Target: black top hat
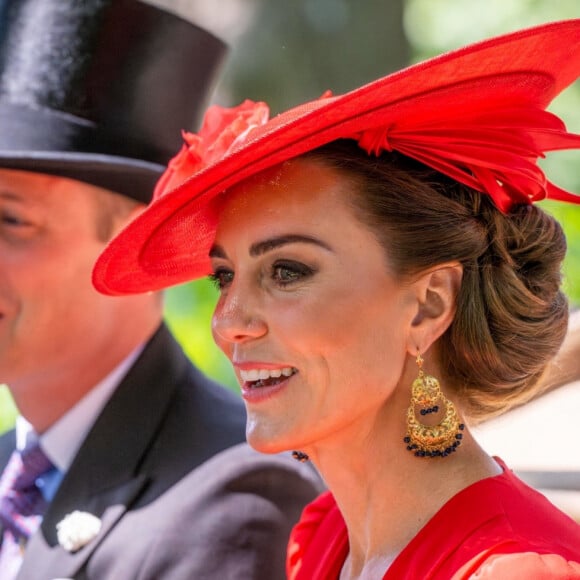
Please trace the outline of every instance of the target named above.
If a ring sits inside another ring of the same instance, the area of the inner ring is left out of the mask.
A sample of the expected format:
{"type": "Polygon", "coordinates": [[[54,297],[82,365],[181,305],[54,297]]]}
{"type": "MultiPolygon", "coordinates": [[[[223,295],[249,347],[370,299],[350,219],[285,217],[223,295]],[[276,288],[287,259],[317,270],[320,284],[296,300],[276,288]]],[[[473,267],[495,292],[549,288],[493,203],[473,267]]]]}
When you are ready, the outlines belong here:
{"type": "Polygon", "coordinates": [[[47,173],[76,179],[123,194],[144,202],[149,201],[155,183],[167,162],[180,146],[182,129],[190,130],[197,124],[209,97],[226,50],[224,43],[206,31],[172,14],[136,0],[6,0],[0,4],[0,167],[47,173]]]}

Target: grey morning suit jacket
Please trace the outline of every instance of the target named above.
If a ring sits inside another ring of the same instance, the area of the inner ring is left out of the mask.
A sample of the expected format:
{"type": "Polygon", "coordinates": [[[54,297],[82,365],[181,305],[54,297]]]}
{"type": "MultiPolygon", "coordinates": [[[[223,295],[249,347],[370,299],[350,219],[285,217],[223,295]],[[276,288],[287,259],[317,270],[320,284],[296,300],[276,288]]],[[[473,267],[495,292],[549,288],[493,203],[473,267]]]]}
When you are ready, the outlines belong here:
{"type": "MultiPolygon", "coordinates": [[[[100,580],[246,580],[273,580],[285,578],[284,567],[287,538],[304,505],[321,491],[320,480],[308,465],[299,464],[286,455],[269,456],[256,453],[244,443],[245,413],[241,399],[209,380],[193,367],[164,325],[157,332],[104,409],[80,449],[44,517],[42,526],[29,542],[18,580],[46,580],[65,578],[100,580]],[[69,553],[58,544],[55,525],[74,510],[87,511],[101,518],[102,528],[97,537],[75,553],[69,553]]],[[[13,431],[0,438],[0,469],[4,467],[15,444],[13,431]]]]}

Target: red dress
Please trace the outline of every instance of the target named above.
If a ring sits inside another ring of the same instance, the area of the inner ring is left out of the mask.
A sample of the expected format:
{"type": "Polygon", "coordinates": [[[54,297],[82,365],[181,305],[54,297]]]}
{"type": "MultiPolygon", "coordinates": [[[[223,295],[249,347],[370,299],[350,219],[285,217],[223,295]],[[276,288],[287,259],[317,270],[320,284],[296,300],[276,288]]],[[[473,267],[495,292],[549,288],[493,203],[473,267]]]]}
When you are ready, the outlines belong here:
{"type": "MultiPolygon", "coordinates": [[[[550,503],[545,497],[522,482],[498,460],[504,471],[502,474],[476,482],[453,497],[434,515],[397,557],[383,576],[383,580],[443,580],[486,579],[580,580],[580,526],[550,503]]],[[[348,541],[345,523],[330,492],[326,492],[306,507],[290,538],[288,553],[288,580],[337,580],[348,552],[348,541]]]]}

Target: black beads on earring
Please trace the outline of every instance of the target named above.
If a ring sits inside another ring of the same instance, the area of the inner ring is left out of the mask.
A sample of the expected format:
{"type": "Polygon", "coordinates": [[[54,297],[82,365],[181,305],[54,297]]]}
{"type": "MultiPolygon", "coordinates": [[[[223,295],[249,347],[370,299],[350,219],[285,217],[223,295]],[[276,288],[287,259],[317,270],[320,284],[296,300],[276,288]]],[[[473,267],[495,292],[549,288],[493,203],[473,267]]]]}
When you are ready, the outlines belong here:
{"type": "Polygon", "coordinates": [[[293,451],[292,453],[292,457],[296,460],[302,463],[309,461],[309,457],[307,454],[300,451],[293,451]]]}

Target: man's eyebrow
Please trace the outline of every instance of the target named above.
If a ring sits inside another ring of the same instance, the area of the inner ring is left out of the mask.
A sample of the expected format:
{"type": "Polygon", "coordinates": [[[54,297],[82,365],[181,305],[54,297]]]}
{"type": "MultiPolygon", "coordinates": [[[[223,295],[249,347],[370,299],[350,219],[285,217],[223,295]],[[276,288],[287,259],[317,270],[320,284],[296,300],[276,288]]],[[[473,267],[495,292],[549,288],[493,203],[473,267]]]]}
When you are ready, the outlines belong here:
{"type": "Polygon", "coordinates": [[[23,201],[23,197],[7,188],[4,188],[0,187],[0,198],[11,201],[23,201]]]}
{"type": "MultiPolygon", "coordinates": [[[[289,234],[271,238],[252,244],[249,252],[251,257],[256,257],[272,250],[289,244],[302,243],[315,245],[332,252],[330,247],[324,242],[317,238],[311,236],[296,234],[289,234]]],[[[222,247],[216,244],[210,249],[209,254],[209,258],[225,258],[226,255],[222,247]]]]}

